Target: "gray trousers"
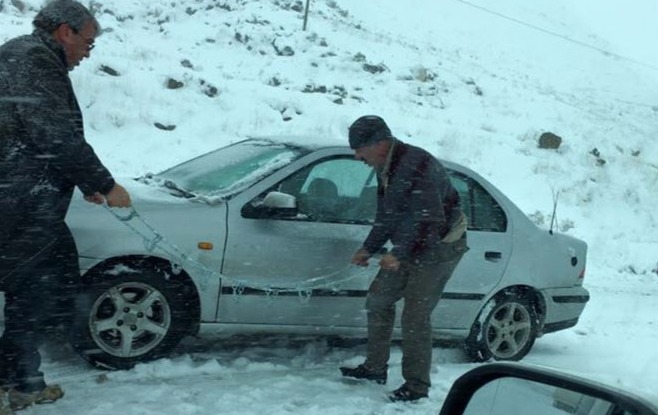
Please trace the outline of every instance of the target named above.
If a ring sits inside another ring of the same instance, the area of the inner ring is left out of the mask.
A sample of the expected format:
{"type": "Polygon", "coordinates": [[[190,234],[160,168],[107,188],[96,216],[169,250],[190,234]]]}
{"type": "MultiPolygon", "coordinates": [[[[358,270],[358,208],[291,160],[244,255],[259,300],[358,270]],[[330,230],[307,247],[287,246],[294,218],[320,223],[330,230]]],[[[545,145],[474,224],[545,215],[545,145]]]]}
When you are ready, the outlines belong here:
{"type": "Polygon", "coordinates": [[[397,271],[380,270],[370,286],[366,301],[366,307],[368,315],[368,335],[366,367],[375,370],[386,368],[390,355],[390,345],[395,320],[396,304],[400,299],[405,299],[401,318],[402,332],[402,373],[406,386],[414,392],[427,393],[430,386],[430,373],[432,357],[432,330],[430,317],[440,298],[445,286],[463,255],[468,250],[465,235],[461,240],[447,244],[443,244],[413,261],[403,262],[397,271]]]}

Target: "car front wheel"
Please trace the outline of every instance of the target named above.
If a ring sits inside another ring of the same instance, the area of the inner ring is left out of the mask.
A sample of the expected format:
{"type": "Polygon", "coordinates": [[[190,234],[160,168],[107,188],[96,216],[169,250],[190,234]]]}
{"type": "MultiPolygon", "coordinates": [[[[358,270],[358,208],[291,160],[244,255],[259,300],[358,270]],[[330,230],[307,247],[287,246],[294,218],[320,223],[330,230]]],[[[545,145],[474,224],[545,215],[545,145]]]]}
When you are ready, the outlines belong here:
{"type": "Polygon", "coordinates": [[[527,297],[521,293],[513,291],[508,291],[500,294],[490,300],[483,308],[480,315],[473,325],[470,334],[465,343],[465,350],[467,354],[473,361],[500,360],[517,361],[524,357],[529,351],[533,345],[536,337],[538,324],[536,311],[527,297]]]}
{"type": "Polygon", "coordinates": [[[167,355],[189,331],[188,301],[185,297],[186,290],[183,284],[171,278],[166,278],[166,271],[150,268],[136,269],[128,267],[117,273],[115,267],[113,272],[102,272],[92,278],[78,302],[78,308],[74,325],[73,346],[84,358],[96,366],[114,369],[125,369],[133,367],[136,363],[148,361],[167,355]]]}

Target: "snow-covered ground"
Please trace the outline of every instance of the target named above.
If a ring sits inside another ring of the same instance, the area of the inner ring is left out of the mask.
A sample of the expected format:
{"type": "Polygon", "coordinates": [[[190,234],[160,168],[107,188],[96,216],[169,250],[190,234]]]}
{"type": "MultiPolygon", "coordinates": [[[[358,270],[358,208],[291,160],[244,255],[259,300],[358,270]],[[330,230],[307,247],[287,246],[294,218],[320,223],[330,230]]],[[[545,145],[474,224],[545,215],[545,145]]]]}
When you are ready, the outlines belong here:
{"type": "MultiPolygon", "coordinates": [[[[654,393],[658,374],[658,206],[658,0],[633,0],[579,1],[577,7],[567,0],[501,0],[494,2],[447,0],[312,0],[307,30],[302,31],[304,2],[285,0],[199,0],[183,2],[159,0],[105,0],[93,2],[106,33],[98,39],[92,57],[71,74],[85,117],[88,140],[116,176],[133,176],[161,169],[250,135],[275,134],[345,137],[348,125],[361,114],[381,114],[400,139],[419,145],[440,156],[469,166],[491,180],[541,226],[548,227],[554,193],[558,193],[558,229],[589,242],[587,285],[592,298],[576,328],[540,338],[524,361],[560,368],[631,390],[654,393]],[[564,138],[558,151],[539,150],[536,139],[548,130],[564,138]]],[[[47,346],[44,368],[50,381],[62,383],[67,395],[54,405],[30,408],[24,414],[311,414],[436,413],[453,380],[475,365],[466,362],[459,349],[435,348],[431,398],[415,405],[389,404],[383,394],[401,383],[399,349],[394,348],[388,387],[341,383],[337,366],[361,362],[364,346],[332,347],[321,338],[257,337],[185,341],[175,356],[121,372],[100,372],[88,367],[65,346],[47,346]]],[[[31,31],[31,21],[42,0],[0,1],[0,41],[31,31]]]]}

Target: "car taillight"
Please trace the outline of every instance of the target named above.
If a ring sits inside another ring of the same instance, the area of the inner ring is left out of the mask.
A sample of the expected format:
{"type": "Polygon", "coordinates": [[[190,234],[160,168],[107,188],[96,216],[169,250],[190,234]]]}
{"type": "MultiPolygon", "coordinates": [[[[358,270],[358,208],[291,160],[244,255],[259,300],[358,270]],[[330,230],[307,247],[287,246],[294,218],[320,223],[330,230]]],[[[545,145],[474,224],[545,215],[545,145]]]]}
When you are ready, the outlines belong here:
{"type": "Polygon", "coordinates": [[[584,280],[585,274],[586,269],[584,268],[583,268],[578,277],[578,279],[581,283],[584,280]]]}

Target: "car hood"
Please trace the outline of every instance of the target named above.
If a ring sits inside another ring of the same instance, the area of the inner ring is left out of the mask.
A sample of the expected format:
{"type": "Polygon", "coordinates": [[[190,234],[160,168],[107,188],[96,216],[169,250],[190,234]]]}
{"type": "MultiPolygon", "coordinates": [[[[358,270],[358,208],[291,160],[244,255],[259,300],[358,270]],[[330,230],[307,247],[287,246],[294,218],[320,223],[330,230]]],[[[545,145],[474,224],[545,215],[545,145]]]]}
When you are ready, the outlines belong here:
{"type": "Polygon", "coordinates": [[[160,238],[164,238],[171,244],[181,247],[192,247],[196,249],[198,240],[210,241],[217,246],[221,246],[221,240],[216,236],[222,234],[213,230],[222,229],[225,216],[225,203],[217,203],[213,205],[169,194],[166,189],[138,182],[131,179],[118,179],[117,182],[124,186],[129,193],[133,203],[133,209],[119,208],[114,209],[86,202],[78,191],[71,204],[66,220],[73,234],[81,257],[94,258],[109,258],[118,256],[151,254],[152,249],[147,244],[160,238]]]}
{"type": "MultiPolygon", "coordinates": [[[[153,183],[148,184],[138,181],[133,178],[119,178],[115,181],[122,185],[129,193],[135,209],[145,206],[168,205],[181,205],[192,202],[196,202],[205,203],[206,201],[200,198],[188,198],[174,195],[173,192],[166,188],[153,183]]],[[[82,193],[77,188],[71,204],[71,209],[77,209],[86,205],[95,206],[84,201],[82,193]]],[[[120,213],[122,209],[115,209],[120,213]]],[[[217,204],[216,200],[213,204],[217,204]]]]}

